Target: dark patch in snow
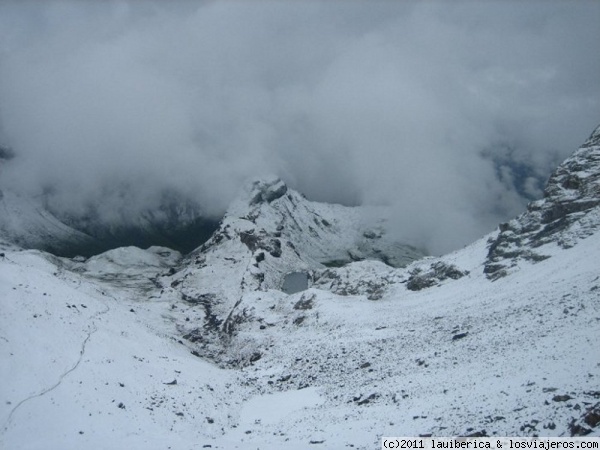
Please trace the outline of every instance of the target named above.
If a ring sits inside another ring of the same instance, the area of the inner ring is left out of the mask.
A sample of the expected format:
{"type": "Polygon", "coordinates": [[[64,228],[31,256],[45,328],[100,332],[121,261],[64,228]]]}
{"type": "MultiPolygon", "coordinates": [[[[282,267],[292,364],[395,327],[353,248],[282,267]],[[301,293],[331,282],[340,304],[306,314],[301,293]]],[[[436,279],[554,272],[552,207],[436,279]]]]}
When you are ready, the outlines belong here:
{"type": "Polygon", "coordinates": [[[452,338],[453,341],[459,340],[465,338],[467,335],[468,337],[468,332],[463,332],[465,333],[461,333],[453,335],[452,338]]]}
{"type": "Polygon", "coordinates": [[[469,271],[462,271],[454,265],[445,263],[446,262],[439,261],[432,264],[429,269],[425,271],[420,268],[415,269],[411,272],[406,286],[409,290],[416,291],[438,285],[443,281],[448,279],[457,280],[469,274],[469,271]]]}
{"type": "MultiPolygon", "coordinates": [[[[284,280],[282,287],[283,292],[287,293],[289,295],[308,289],[309,274],[306,272],[293,272],[285,275],[284,280]]],[[[295,308],[296,309],[311,309],[309,308],[295,308]]],[[[297,305],[301,303],[298,301],[297,305]]]]}
{"type": "Polygon", "coordinates": [[[294,305],[294,309],[297,310],[309,310],[313,308],[314,306],[314,301],[316,297],[315,295],[309,296],[302,295],[301,299],[294,305]]]}

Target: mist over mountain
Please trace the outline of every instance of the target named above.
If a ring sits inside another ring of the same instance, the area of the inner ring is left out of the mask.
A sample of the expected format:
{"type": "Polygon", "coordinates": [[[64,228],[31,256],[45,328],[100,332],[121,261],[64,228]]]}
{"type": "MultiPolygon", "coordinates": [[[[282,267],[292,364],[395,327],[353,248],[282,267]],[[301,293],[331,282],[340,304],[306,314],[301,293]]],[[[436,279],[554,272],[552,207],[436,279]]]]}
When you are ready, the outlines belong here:
{"type": "Polygon", "coordinates": [[[595,50],[600,39],[600,5],[596,2],[258,2],[76,2],[3,1],[0,5],[0,145],[16,155],[0,162],[0,188],[43,201],[53,215],[80,223],[92,218],[106,229],[138,228],[144,216],[159,215],[174,204],[164,196],[197,206],[203,217],[219,219],[247,179],[273,173],[311,199],[345,204],[392,205],[394,213],[388,227],[403,241],[437,254],[462,246],[522,211],[529,200],[539,198],[549,173],[593,127],[600,113],[600,61],[595,50]]]}
{"type": "Polygon", "coordinates": [[[510,436],[529,439],[558,438],[566,446],[568,437],[600,437],[599,347],[600,321],[600,125],[580,147],[553,170],[540,199],[529,203],[525,211],[466,247],[440,257],[426,257],[418,248],[395,241],[385,224],[390,220],[389,207],[352,207],[311,201],[276,177],[264,177],[247,184],[229,207],[208,241],[186,255],[165,247],[121,247],[87,258],[63,258],[41,250],[25,250],[10,232],[26,230],[41,239],[75,232],[29,198],[19,199],[7,189],[0,201],[0,448],[87,448],[259,448],[267,450],[321,448],[366,450],[379,447],[383,436],[483,437],[510,436]]]}
{"type": "Polygon", "coordinates": [[[136,0],[78,1],[2,0],[0,8],[0,449],[196,448],[235,449],[369,449],[381,447],[381,436],[539,437],[600,436],[600,264],[600,52],[600,1],[356,1],[136,0]]]}

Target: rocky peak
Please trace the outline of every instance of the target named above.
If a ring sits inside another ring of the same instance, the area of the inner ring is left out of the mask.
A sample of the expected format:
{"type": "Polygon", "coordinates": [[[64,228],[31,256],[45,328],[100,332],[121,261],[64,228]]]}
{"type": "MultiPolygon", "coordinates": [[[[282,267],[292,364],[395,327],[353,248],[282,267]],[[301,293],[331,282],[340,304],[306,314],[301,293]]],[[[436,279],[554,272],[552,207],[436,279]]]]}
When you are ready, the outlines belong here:
{"type": "Polygon", "coordinates": [[[253,205],[266,202],[269,203],[285,195],[288,190],[287,186],[279,177],[268,177],[270,178],[257,180],[253,181],[250,188],[250,205],[253,205]]]}
{"type": "Polygon", "coordinates": [[[484,271],[490,279],[496,279],[507,274],[509,269],[517,264],[518,260],[540,261],[549,257],[539,249],[546,244],[555,243],[564,248],[572,247],[579,240],[588,236],[600,226],[600,212],[598,207],[600,203],[600,125],[585,143],[557,168],[549,178],[542,199],[529,204],[526,212],[509,222],[500,225],[500,232],[496,238],[492,240],[484,271]]]}
{"type": "MultiPolygon", "coordinates": [[[[205,310],[207,319],[203,324],[183,322],[177,324],[183,335],[196,339],[200,327],[205,338],[195,349],[201,354],[222,362],[231,356],[221,354],[223,337],[230,338],[241,325],[261,319],[253,316],[257,298],[267,291],[279,291],[281,296],[285,296],[285,282],[290,274],[296,273],[303,277],[305,288],[309,288],[317,283],[317,272],[330,267],[343,266],[352,261],[371,260],[365,265],[371,268],[374,264],[386,273],[392,271],[392,265],[404,266],[422,257],[422,253],[416,249],[396,241],[385,233],[383,219],[375,216],[379,211],[310,201],[275,177],[250,182],[231,205],[210,239],[186,257],[179,269],[160,278],[161,285],[174,295],[179,296],[187,303],[201,305],[205,310]],[[363,219],[370,214],[369,221],[363,219]]],[[[385,287],[371,283],[362,283],[358,290],[343,289],[343,281],[338,281],[339,292],[366,294],[373,299],[380,298],[385,287]]],[[[321,284],[335,282],[322,276],[321,284]]]]}

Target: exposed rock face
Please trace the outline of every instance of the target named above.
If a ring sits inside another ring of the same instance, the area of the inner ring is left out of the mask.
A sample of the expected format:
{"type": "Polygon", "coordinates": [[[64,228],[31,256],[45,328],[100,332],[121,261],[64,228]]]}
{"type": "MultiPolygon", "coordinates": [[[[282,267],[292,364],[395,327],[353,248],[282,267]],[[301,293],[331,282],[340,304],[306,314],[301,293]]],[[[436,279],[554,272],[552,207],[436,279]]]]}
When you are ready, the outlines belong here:
{"type": "Polygon", "coordinates": [[[249,204],[254,205],[263,202],[271,203],[273,201],[285,195],[288,189],[286,184],[278,178],[273,178],[266,180],[257,180],[252,183],[252,198],[249,204]]]}
{"type": "Polygon", "coordinates": [[[416,291],[438,285],[443,281],[449,279],[457,280],[468,274],[468,271],[463,271],[451,264],[448,264],[442,261],[438,261],[430,266],[430,270],[424,271],[417,269],[412,271],[408,280],[406,287],[410,290],[416,291]]]}
{"type": "Polygon", "coordinates": [[[518,260],[540,261],[548,257],[540,247],[550,243],[555,243],[563,248],[569,248],[595,231],[600,224],[600,212],[598,207],[600,203],[600,128],[598,126],[587,141],[570,157],[559,166],[551,176],[545,189],[543,199],[531,203],[525,213],[507,223],[501,224],[499,235],[492,241],[484,270],[488,277],[493,280],[506,275],[511,267],[515,266],[518,260]]]}
{"type": "Polygon", "coordinates": [[[364,295],[370,300],[378,300],[382,298],[389,287],[400,283],[404,281],[403,273],[378,261],[364,261],[351,264],[341,268],[333,268],[317,271],[314,276],[313,287],[332,292],[339,295],[348,296],[364,295]]]}
{"type": "Polygon", "coordinates": [[[600,425],[600,401],[593,406],[586,408],[585,412],[578,418],[571,421],[568,426],[571,436],[585,436],[591,433],[594,429],[600,425]]]}

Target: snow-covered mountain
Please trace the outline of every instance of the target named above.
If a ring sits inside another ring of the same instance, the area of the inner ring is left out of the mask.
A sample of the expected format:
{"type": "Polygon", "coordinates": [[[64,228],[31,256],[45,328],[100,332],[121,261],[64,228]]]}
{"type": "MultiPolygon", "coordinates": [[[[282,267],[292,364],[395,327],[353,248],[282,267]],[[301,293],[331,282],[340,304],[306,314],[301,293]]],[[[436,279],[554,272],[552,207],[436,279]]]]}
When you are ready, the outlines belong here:
{"type": "Polygon", "coordinates": [[[565,249],[573,246],[581,240],[595,233],[600,222],[599,211],[597,207],[600,203],[600,154],[598,150],[600,143],[600,128],[598,126],[586,142],[552,174],[544,191],[543,199],[530,203],[526,212],[509,222],[500,225],[500,233],[492,243],[484,271],[493,279],[506,275],[517,263],[519,259],[538,261],[548,257],[542,249],[545,244],[554,243],[565,249]]]}
{"type": "Polygon", "coordinates": [[[524,214],[464,249],[439,258],[424,257],[418,250],[393,241],[385,233],[385,212],[309,202],[275,177],[250,184],[228,211],[210,240],[186,256],[162,247],[116,249],[85,260],[60,258],[35,250],[23,250],[5,241],[0,244],[0,345],[1,363],[0,442],[3,448],[148,448],[377,449],[381,436],[397,435],[600,435],[600,263],[600,193],[600,129],[553,173],[542,200],[532,204],[524,214]]]}
{"type": "Polygon", "coordinates": [[[75,217],[65,215],[48,207],[47,201],[42,197],[31,197],[8,189],[0,190],[0,232],[6,238],[24,248],[44,250],[57,255],[72,257],[79,255],[89,256],[124,245],[136,245],[142,247],[153,245],[166,245],[184,251],[190,251],[210,237],[218,224],[218,220],[204,216],[201,209],[187,201],[180,201],[165,193],[161,208],[155,211],[146,211],[137,217],[135,222],[124,220],[113,223],[102,221],[97,212],[92,208],[84,215],[75,217]]]}
{"type": "Polygon", "coordinates": [[[156,278],[163,288],[205,312],[205,321],[181,321],[177,323],[181,334],[193,342],[202,342],[200,353],[205,349],[211,354],[226,352],[225,358],[232,364],[240,364],[238,355],[229,355],[229,346],[224,344],[222,332],[231,335],[239,323],[253,321],[246,303],[254,300],[246,294],[283,289],[288,274],[304,275],[306,284],[321,270],[328,266],[337,266],[364,259],[378,259],[401,267],[424,256],[413,247],[396,242],[385,234],[385,215],[383,210],[346,207],[307,201],[302,195],[288,188],[280,179],[274,177],[250,183],[228,210],[218,229],[208,241],[189,255],[173,274],[156,278]]]}
{"type": "Polygon", "coordinates": [[[24,248],[35,248],[58,254],[72,253],[77,254],[79,250],[85,249],[94,252],[103,250],[96,239],[63,223],[47,210],[39,199],[32,198],[21,195],[9,190],[0,190],[0,234],[12,242],[24,248]]]}

